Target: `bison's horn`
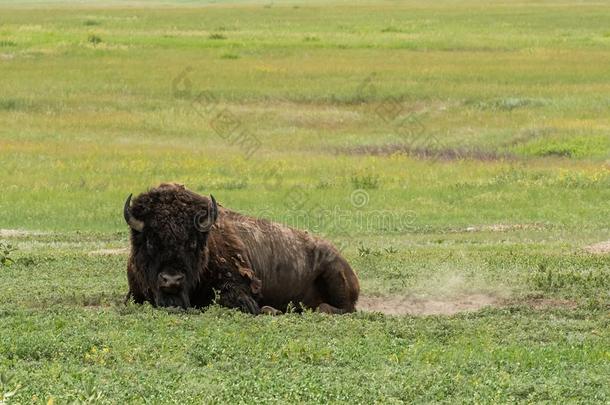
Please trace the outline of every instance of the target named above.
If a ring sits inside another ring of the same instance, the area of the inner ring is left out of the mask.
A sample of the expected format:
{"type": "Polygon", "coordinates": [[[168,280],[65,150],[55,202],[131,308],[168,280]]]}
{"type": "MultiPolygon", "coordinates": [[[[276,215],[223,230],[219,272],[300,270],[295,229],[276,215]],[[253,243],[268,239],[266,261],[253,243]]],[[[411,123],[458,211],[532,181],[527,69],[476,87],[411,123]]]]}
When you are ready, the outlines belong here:
{"type": "Polygon", "coordinates": [[[130,194],[125,203],[124,208],[124,216],[125,220],[130,227],[134,230],[140,232],[143,230],[144,226],[144,222],[137,219],[133,217],[130,211],[130,206],[132,195],[133,194],[130,194]]]}
{"type": "Polygon", "coordinates": [[[215,223],[217,219],[218,215],[218,208],[217,203],[213,195],[210,195],[212,203],[211,211],[210,216],[212,220],[213,223],[215,223]]]}

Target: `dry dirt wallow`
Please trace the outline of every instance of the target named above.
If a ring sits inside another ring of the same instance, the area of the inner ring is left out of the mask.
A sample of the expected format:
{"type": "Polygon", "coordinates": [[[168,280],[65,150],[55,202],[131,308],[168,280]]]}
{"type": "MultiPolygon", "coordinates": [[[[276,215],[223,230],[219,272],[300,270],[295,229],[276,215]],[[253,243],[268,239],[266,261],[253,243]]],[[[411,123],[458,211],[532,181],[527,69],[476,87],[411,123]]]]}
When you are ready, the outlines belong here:
{"type": "Polygon", "coordinates": [[[360,297],[357,305],[357,309],[365,312],[379,312],[389,315],[451,315],[462,312],[476,311],[488,306],[499,304],[499,298],[492,295],[480,293],[464,294],[448,298],[431,297],[427,298],[421,297],[401,297],[397,296],[389,297],[370,297],[364,296],[360,297]]]}
{"type": "Polygon", "coordinates": [[[505,307],[517,305],[524,305],[536,310],[542,310],[555,308],[564,309],[574,309],[578,306],[576,302],[571,300],[547,298],[511,299],[502,294],[498,295],[483,293],[472,293],[470,294],[462,294],[444,298],[434,297],[393,296],[387,297],[373,297],[363,296],[358,300],[357,309],[364,312],[378,312],[388,315],[412,315],[416,316],[439,315],[452,315],[464,312],[474,312],[490,306],[497,307],[505,307]]]}

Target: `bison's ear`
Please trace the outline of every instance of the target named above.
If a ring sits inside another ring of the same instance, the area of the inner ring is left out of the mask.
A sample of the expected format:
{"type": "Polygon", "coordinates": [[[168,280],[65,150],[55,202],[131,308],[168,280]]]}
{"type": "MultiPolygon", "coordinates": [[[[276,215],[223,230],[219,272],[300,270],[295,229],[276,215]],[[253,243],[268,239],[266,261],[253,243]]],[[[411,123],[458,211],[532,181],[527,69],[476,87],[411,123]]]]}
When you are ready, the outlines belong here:
{"type": "Polygon", "coordinates": [[[137,219],[131,214],[130,207],[131,199],[133,194],[130,194],[125,203],[124,208],[124,216],[125,220],[130,227],[132,229],[138,232],[142,232],[144,226],[144,222],[137,219]]]}
{"type": "Polygon", "coordinates": [[[205,233],[209,232],[212,227],[216,221],[218,216],[218,206],[214,197],[210,194],[210,202],[208,202],[208,207],[199,211],[195,216],[194,219],[195,228],[199,231],[205,233]]]}

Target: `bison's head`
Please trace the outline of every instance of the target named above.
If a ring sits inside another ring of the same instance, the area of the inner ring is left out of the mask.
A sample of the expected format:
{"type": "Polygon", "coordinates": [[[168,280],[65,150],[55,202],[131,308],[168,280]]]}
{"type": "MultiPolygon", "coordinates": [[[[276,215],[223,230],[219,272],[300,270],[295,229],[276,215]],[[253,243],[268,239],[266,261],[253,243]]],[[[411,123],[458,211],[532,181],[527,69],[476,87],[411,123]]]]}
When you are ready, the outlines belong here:
{"type": "Polygon", "coordinates": [[[149,294],[149,299],[157,306],[176,306],[186,308],[190,306],[189,293],[197,284],[207,260],[207,237],[218,216],[218,208],[213,196],[205,197],[188,190],[178,184],[163,184],[158,187],[140,195],[131,202],[131,195],[127,200],[124,207],[124,217],[131,230],[132,256],[138,276],[149,294]]]}

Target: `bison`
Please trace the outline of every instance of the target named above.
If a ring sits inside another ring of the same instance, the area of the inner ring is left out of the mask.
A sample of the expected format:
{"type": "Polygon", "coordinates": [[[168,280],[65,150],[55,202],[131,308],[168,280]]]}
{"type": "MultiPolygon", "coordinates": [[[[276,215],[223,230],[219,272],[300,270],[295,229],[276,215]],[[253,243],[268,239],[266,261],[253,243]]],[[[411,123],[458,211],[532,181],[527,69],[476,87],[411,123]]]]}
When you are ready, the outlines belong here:
{"type": "Polygon", "coordinates": [[[178,184],[161,184],[131,201],[131,194],[124,204],[124,217],[131,230],[131,249],[127,270],[129,289],[126,299],[132,299],[137,303],[149,302],[155,306],[163,307],[202,308],[214,302],[249,313],[278,313],[292,307],[298,310],[305,308],[327,313],[340,314],[353,312],[359,295],[359,280],[348,263],[331,243],[308,233],[266,220],[243,215],[217,204],[213,196],[202,196],[178,184]]]}

